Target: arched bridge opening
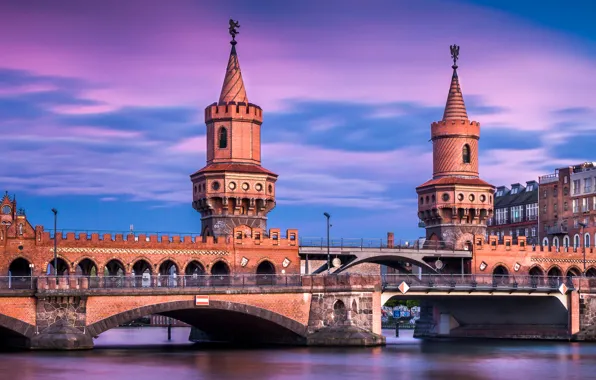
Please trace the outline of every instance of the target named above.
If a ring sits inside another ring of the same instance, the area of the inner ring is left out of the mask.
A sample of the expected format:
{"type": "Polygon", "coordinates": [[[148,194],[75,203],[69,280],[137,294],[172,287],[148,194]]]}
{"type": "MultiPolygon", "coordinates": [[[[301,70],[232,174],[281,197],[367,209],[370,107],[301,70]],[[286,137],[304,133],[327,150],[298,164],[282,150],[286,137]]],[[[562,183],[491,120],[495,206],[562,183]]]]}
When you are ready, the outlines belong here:
{"type": "Polygon", "coordinates": [[[155,314],[173,318],[188,324],[202,331],[210,341],[255,345],[266,344],[289,345],[305,345],[307,329],[304,325],[294,320],[274,312],[254,306],[225,301],[217,301],[211,300],[208,306],[196,306],[194,301],[174,301],[135,308],[103,319],[87,326],[87,333],[93,336],[97,336],[106,331],[144,316],[155,314]]]}
{"type": "Polygon", "coordinates": [[[30,324],[5,315],[0,314],[0,350],[22,349],[26,349],[30,347],[30,338],[34,335],[35,327],[30,324]]]}

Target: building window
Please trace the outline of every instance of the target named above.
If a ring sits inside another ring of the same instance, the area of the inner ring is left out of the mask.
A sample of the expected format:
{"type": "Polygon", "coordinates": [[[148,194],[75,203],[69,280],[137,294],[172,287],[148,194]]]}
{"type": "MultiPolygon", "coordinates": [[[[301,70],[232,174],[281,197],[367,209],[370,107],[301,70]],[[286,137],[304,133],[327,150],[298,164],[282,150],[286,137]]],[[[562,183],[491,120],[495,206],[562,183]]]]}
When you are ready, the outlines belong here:
{"type": "Polygon", "coordinates": [[[519,189],[519,188],[516,187],[512,189],[511,192],[512,196],[514,194],[517,194],[519,189]]]}
{"type": "Polygon", "coordinates": [[[582,212],[586,212],[589,211],[589,207],[588,198],[583,198],[582,201],[582,212]]]}
{"type": "Polygon", "coordinates": [[[584,181],[584,193],[591,193],[592,191],[592,178],[586,178],[584,181]]]}
{"type": "Polygon", "coordinates": [[[463,163],[469,164],[470,162],[470,148],[468,144],[465,144],[463,148],[462,154],[463,158],[463,163]]]}
{"type": "Polygon", "coordinates": [[[227,130],[225,127],[221,127],[219,130],[218,135],[218,146],[220,149],[224,149],[227,148],[227,142],[228,138],[227,134],[227,130]]]}
{"type": "Polygon", "coordinates": [[[564,211],[567,211],[568,209],[568,202],[564,202],[564,211]]]}
{"type": "Polygon", "coordinates": [[[526,216],[527,220],[535,220],[537,219],[538,211],[538,205],[537,203],[533,203],[533,204],[526,205],[526,216]]]}
{"type": "Polygon", "coordinates": [[[578,199],[574,199],[572,202],[573,210],[574,213],[578,213],[579,211],[579,201],[578,199]]]}
{"type": "Polygon", "coordinates": [[[575,219],[574,222],[574,228],[578,228],[579,227],[579,223],[578,219],[575,219]]]}
{"type": "Polygon", "coordinates": [[[568,187],[564,187],[563,191],[563,195],[566,196],[570,193],[569,192],[568,187]]]}
{"type": "Polygon", "coordinates": [[[521,206],[517,206],[511,207],[511,219],[513,223],[521,222],[523,218],[523,206],[519,205],[521,206]]]}
{"type": "Polygon", "coordinates": [[[557,205],[557,203],[555,203],[554,206],[554,212],[556,213],[558,208],[557,205]]]}
{"type": "Polygon", "coordinates": [[[564,183],[567,184],[568,182],[568,177],[566,176],[564,176],[564,183]]]}
{"type": "Polygon", "coordinates": [[[543,194],[543,198],[547,198],[547,190],[545,189],[543,194]]]}
{"type": "Polygon", "coordinates": [[[593,208],[591,209],[596,210],[596,196],[594,196],[593,199],[593,208]]]}
{"type": "Polygon", "coordinates": [[[501,208],[496,210],[496,224],[498,225],[507,224],[507,209],[505,208],[501,208]]]}
{"type": "Polygon", "coordinates": [[[573,183],[573,194],[575,195],[580,194],[580,180],[574,180],[573,183]]]}
{"type": "Polygon", "coordinates": [[[553,189],[553,197],[556,197],[558,194],[558,187],[555,185],[553,189]]]}
{"type": "Polygon", "coordinates": [[[536,227],[532,227],[531,230],[531,236],[534,237],[536,236],[536,227]]]}
{"type": "Polygon", "coordinates": [[[545,204],[543,207],[543,213],[546,214],[547,212],[547,207],[545,204]]]}
{"type": "Polygon", "coordinates": [[[535,185],[531,184],[527,186],[526,191],[528,192],[533,191],[534,186],[535,185]]]}

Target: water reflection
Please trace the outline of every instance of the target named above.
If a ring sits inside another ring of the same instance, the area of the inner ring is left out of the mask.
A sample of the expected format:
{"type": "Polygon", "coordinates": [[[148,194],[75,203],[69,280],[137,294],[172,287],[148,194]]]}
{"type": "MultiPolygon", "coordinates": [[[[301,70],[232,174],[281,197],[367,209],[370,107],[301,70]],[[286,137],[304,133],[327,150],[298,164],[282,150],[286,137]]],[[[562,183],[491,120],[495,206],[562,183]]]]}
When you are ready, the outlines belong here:
{"type": "Polygon", "coordinates": [[[280,380],[291,379],[419,379],[479,380],[528,378],[553,379],[591,379],[596,371],[596,346],[588,344],[548,342],[484,341],[472,341],[418,342],[405,331],[400,332],[400,338],[389,337],[387,347],[379,348],[283,348],[238,349],[220,347],[194,346],[188,342],[189,329],[185,328],[172,328],[172,341],[167,341],[167,328],[133,328],[109,330],[96,340],[96,350],[83,352],[24,352],[0,354],[0,378],[20,380],[55,379],[67,380],[124,379],[272,379],[280,380]]]}

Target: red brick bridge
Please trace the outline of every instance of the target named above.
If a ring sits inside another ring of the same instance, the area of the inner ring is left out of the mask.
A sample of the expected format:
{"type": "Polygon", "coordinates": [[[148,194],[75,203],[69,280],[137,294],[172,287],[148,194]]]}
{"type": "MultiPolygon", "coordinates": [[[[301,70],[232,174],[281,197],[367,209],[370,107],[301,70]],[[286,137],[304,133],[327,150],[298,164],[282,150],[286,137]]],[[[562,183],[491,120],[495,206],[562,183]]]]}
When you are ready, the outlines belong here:
{"type": "Polygon", "coordinates": [[[241,342],[304,345],[355,345],[364,346],[384,344],[384,339],[380,334],[381,322],[380,285],[378,276],[356,276],[244,275],[225,276],[166,276],[158,281],[155,277],[148,282],[146,277],[77,276],[41,277],[34,278],[20,277],[3,278],[0,301],[0,341],[5,344],[37,349],[85,349],[93,347],[93,338],[105,331],[146,315],[159,314],[180,320],[198,328],[214,340],[241,342]]]}

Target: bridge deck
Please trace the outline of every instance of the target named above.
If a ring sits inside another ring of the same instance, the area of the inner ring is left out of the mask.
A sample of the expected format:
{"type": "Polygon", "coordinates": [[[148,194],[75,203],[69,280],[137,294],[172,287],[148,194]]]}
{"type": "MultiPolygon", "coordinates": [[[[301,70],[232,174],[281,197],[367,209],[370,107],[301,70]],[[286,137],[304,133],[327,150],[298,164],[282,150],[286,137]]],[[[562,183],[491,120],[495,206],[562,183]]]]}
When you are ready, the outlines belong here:
{"type": "MultiPolygon", "coordinates": [[[[427,249],[396,247],[392,248],[384,247],[329,247],[329,253],[332,255],[356,255],[360,256],[367,255],[371,256],[386,255],[390,255],[414,257],[420,258],[425,257],[445,257],[468,258],[472,258],[472,252],[467,250],[432,249],[427,249]]],[[[299,246],[299,254],[304,256],[327,255],[327,247],[313,246],[299,246]]]]}

